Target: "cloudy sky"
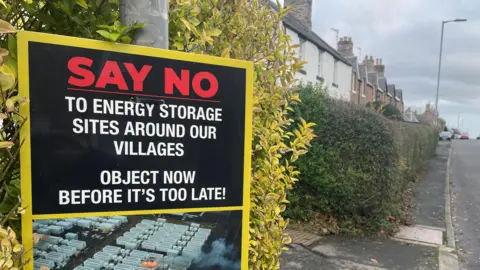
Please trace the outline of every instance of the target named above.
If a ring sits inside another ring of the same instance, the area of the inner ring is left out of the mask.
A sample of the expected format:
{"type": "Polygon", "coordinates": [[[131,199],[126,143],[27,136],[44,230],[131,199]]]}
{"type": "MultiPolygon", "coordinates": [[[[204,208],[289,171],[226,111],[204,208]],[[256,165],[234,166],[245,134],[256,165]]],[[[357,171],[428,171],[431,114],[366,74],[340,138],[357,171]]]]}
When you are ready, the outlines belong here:
{"type": "Polygon", "coordinates": [[[403,89],[406,105],[423,112],[426,103],[434,104],[435,100],[441,25],[442,20],[448,20],[458,18],[467,18],[468,22],[456,23],[449,23],[445,25],[439,104],[440,115],[453,127],[457,126],[457,119],[460,112],[460,127],[463,119],[464,130],[469,132],[470,136],[480,135],[480,1],[476,0],[359,0],[313,0],[313,30],[333,46],[335,42],[335,33],[330,28],[340,29],[340,36],[351,36],[354,43],[354,51],[358,55],[357,47],[361,47],[363,58],[366,54],[381,58],[386,66],[386,76],[389,83],[393,83],[403,89]]]}

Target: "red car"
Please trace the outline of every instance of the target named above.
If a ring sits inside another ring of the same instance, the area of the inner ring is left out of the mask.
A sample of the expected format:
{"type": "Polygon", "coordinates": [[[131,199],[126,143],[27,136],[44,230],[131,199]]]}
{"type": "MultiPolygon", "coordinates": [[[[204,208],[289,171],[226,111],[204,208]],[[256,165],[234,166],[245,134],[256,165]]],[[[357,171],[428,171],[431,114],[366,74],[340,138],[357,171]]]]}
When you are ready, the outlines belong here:
{"type": "Polygon", "coordinates": [[[460,137],[461,140],[469,140],[469,138],[468,134],[462,134],[460,137]]]}

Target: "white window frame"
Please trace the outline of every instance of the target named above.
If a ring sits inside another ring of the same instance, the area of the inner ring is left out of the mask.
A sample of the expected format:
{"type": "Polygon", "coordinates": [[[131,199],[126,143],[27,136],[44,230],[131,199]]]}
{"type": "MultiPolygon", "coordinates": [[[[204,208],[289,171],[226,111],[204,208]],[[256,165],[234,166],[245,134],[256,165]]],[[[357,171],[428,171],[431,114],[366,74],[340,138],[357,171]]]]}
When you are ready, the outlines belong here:
{"type": "Polygon", "coordinates": [[[299,58],[301,61],[305,61],[306,53],[306,44],[308,42],[304,39],[300,37],[299,38],[299,44],[300,42],[299,51],[299,58]]]}
{"type": "Polygon", "coordinates": [[[317,76],[322,77],[323,77],[323,64],[324,52],[323,52],[319,50],[318,51],[318,55],[317,72],[317,76]]]}
{"type": "Polygon", "coordinates": [[[339,61],[335,59],[334,61],[333,82],[333,83],[338,84],[338,63],[339,61]]]}

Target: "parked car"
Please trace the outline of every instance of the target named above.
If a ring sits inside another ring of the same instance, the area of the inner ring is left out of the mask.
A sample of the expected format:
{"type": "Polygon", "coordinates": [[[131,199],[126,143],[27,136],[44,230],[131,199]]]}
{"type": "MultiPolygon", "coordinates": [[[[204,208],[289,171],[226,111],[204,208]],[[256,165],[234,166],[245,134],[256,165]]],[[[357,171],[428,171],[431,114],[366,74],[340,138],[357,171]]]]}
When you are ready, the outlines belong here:
{"type": "Polygon", "coordinates": [[[466,133],[465,133],[460,136],[460,140],[469,140],[469,135],[466,133]]]}
{"type": "Polygon", "coordinates": [[[480,140],[480,135],[478,135],[477,138],[477,140],[480,140]]]}
{"type": "Polygon", "coordinates": [[[441,133],[440,131],[439,140],[445,140],[450,141],[452,137],[452,133],[448,131],[442,131],[441,133]]]}
{"type": "Polygon", "coordinates": [[[455,128],[452,128],[453,134],[453,139],[460,139],[460,138],[462,134],[462,133],[459,129],[455,128]]]}

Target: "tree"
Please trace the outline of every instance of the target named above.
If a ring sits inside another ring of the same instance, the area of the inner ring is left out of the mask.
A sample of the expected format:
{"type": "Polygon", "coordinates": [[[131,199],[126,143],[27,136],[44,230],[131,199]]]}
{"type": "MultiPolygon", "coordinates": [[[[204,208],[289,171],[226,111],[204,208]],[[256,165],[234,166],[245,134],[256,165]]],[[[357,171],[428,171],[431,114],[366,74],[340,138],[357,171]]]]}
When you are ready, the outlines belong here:
{"type": "Polygon", "coordinates": [[[382,102],[383,101],[376,101],[367,103],[366,106],[371,108],[378,113],[382,114],[386,117],[391,119],[395,119],[399,120],[402,119],[402,114],[399,109],[392,105],[391,104],[382,102]]]}
{"type": "Polygon", "coordinates": [[[286,15],[290,8],[283,9],[279,4],[278,12],[260,0],[171,0],[169,6],[169,43],[171,49],[252,61],[255,65],[253,109],[253,139],[251,193],[251,206],[249,264],[249,269],[279,269],[279,257],[284,245],[291,240],[284,230],[288,223],[280,216],[287,206],[286,193],[298,179],[299,172],[292,164],[301,155],[306,153],[314,136],[311,124],[301,120],[294,132],[287,131],[294,121],[287,116],[292,104],[300,101],[298,94],[291,86],[295,84],[294,74],[301,68],[303,63],[295,57],[295,46],[290,45],[290,38],[281,27],[281,18],[286,15]]]}

